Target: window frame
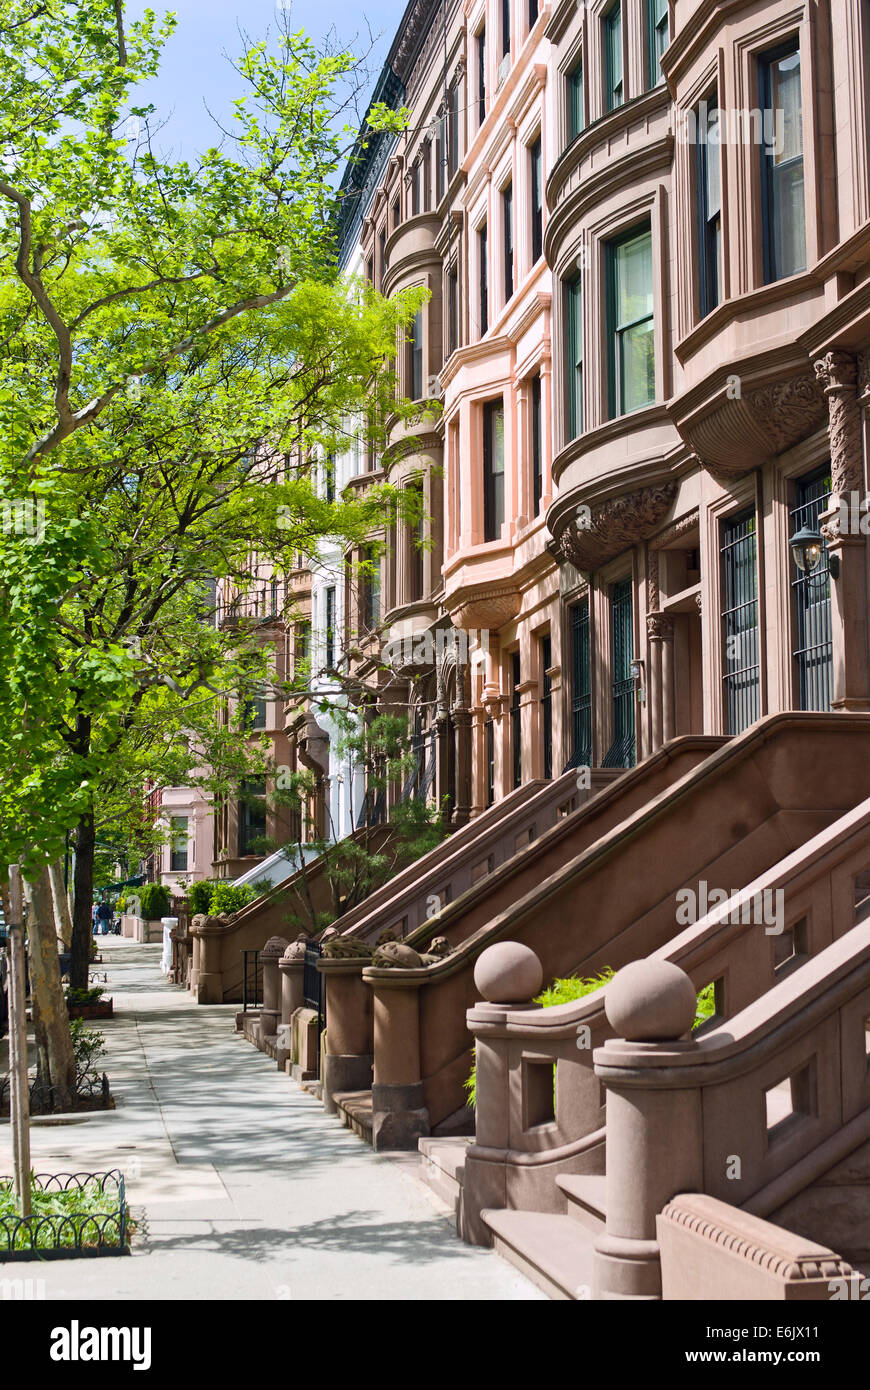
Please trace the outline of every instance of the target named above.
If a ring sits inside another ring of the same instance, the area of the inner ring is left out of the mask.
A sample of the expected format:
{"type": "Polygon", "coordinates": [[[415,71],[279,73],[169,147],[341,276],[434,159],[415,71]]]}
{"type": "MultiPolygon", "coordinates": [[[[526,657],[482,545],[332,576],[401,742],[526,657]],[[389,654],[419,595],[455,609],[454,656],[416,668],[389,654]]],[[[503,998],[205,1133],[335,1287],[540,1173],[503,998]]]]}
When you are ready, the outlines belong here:
{"type": "Polygon", "coordinates": [[[647,218],[644,222],[636,223],[606,243],[606,274],[607,306],[608,417],[612,420],[651,406],[655,403],[657,386],[655,378],[655,339],[656,309],[654,251],[651,220],[647,218]],[[627,245],[642,237],[648,237],[650,242],[650,286],[652,302],[652,312],[618,326],[616,315],[618,253],[627,245]],[[648,321],[652,324],[653,342],[653,398],[626,410],[623,403],[625,382],[622,370],[622,335],[648,321]]]}
{"type": "Polygon", "coordinates": [[[759,146],[761,165],[761,210],[762,256],[764,284],[772,284],[806,271],[808,259],[806,180],[806,158],[805,119],[802,84],[803,74],[803,59],[799,34],[795,33],[775,46],[758,54],[756,60],[760,109],[762,113],[772,110],[773,65],[788,57],[797,55],[799,62],[801,149],[799,160],[791,160],[792,166],[800,162],[803,210],[804,238],[803,264],[777,274],[775,263],[776,249],[776,224],[774,214],[774,170],[773,157],[763,139],[759,146]]]}
{"type": "Polygon", "coordinates": [[[502,528],[506,519],[505,491],[506,473],[505,428],[506,421],[504,396],[500,395],[483,403],[482,412],[483,446],[482,457],[483,509],[483,543],[495,543],[500,541],[502,528]],[[497,456],[495,425],[500,415],[501,421],[501,468],[495,467],[497,456]]]}
{"type": "Polygon", "coordinates": [[[605,111],[608,114],[618,109],[626,103],[622,0],[615,1],[602,16],[604,51],[605,111]],[[614,81],[615,76],[614,59],[617,54],[619,62],[619,82],[614,81]],[[614,100],[614,94],[618,86],[619,98],[614,100]],[[618,40],[614,44],[614,34],[618,40]]]}

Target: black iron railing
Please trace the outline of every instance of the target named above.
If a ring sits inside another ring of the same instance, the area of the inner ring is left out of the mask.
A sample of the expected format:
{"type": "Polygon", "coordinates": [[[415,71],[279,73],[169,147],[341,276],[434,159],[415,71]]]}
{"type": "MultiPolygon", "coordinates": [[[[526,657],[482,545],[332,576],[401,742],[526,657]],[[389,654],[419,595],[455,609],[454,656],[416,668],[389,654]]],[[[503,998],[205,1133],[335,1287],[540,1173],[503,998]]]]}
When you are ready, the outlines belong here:
{"type": "Polygon", "coordinates": [[[263,977],[259,950],[243,950],[243,979],[242,984],[243,1012],[247,1012],[249,1008],[259,1007],[263,1002],[263,977]]]}
{"type": "MultiPolygon", "coordinates": [[[[832,694],[832,632],[830,576],[828,562],[827,543],[823,542],[822,560],[816,570],[809,573],[797,570],[794,565],[795,576],[792,581],[796,621],[796,645],[793,655],[797,667],[799,708],[807,710],[830,710],[832,694]]],[[[800,481],[797,486],[797,506],[792,510],[790,518],[790,535],[807,526],[818,531],[820,514],[828,507],[831,493],[830,469],[800,481]]]]}
{"type": "Polygon", "coordinates": [[[306,948],[303,967],[303,1000],[306,1007],[317,1011],[318,1038],[322,1033],[326,1025],[325,978],[317,968],[317,964],[323,952],[319,944],[312,943],[306,948]]]}
{"type": "MultiPolygon", "coordinates": [[[[119,1170],[103,1174],[85,1173],[51,1175],[35,1174],[31,1177],[34,1213],[28,1218],[0,1213],[0,1259],[7,1261],[38,1259],[74,1258],[84,1256],[124,1255],[128,1253],[127,1207],[124,1178],[119,1170]],[[47,1212],[42,1194],[51,1194],[55,1210],[47,1212]],[[82,1210],[84,1194],[90,1194],[90,1210],[82,1210]],[[77,1204],[72,1194],[77,1194],[80,1199],[77,1204]],[[71,1194],[68,1201],[63,1194],[71,1194]]],[[[0,1177],[0,1192],[8,1193],[13,1185],[10,1178],[0,1177]]]]}

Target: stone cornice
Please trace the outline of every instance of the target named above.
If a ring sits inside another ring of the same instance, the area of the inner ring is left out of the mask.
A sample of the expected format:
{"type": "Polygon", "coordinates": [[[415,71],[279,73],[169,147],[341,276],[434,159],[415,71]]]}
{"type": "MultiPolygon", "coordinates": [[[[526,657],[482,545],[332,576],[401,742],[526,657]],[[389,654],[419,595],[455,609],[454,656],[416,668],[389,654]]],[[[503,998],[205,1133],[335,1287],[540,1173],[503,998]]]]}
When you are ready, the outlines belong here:
{"type": "Polygon", "coordinates": [[[579,524],[566,509],[560,526],[557,520],[553,525],[555,544],[561,557],[582,571],[595,570],[646,537],[659,524],[673,504],[677,489],[676,482],[666,481],[605,500],[591,507],[591,518],[588,526],[579,524]]]}

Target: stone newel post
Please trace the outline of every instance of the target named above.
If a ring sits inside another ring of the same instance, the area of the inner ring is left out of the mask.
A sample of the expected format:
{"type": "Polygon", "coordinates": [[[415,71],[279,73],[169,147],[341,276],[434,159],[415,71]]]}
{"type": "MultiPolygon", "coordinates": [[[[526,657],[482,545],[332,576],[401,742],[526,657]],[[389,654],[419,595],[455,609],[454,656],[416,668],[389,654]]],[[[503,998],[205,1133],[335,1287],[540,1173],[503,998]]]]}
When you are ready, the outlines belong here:
{"type": "Polygon", "coordinates": [[[324,978],[327,1020],[323,1061],[322,1096],[327,1113],[336,1113],[334,1094],[369,1090],[372,1084],[373,1052],[373,992],[363,981],[362,969],[371,964],[372,951],[363,941],[336,935],[324,945],[318,968],[324,978]]]}
{"type": "Polygon", "coordinates": [[[668,1084],[667,1062],[685,1062],[698,1045],[689,1036],[696,1012],[696,992],[688,976],[675,964],[655,959],[636,961],[621,970],[608,985],[605,1002],[606,1017],[619,1036],[594,1052],[595,1073],[607,1086],[606,1228],[595,1244],[594,1298],[660,1298],[661,1274],[655,1217],[677,1193],[704,1190],[700,1087],[686,1088],[668,1084]]]}
{"type": "Polygon", "coordinates": [[[260,1031],[262,1039],[276,1035],[281,1015],[281,999],[280,976],[278,965],[289,943],[282,937],[275,936],[270,939],[260,953],[260,957],[263,967],[263,1005],[260,1015],[260,1031]]]}
{"type": "Polygon", "coordinates": [[[510,1147],[510,1064],[507,1020],[511,1014],[541,1008],[532,1001],[543,985],[543,971],[536,953],[520,942],[497,942],[482,952],[474,969],[474,982],[485,1000],[467,1012],[468,1025],[475,1038],[476,1068],[476,1134],[474,1144],[468,1148],[457,1225],[460,1236],[470,1243],[490,1245],[492,1236],[480,1218],[481,1210],[507,1206],[505,1153],[510,1147]]]}
{"type": "MultiPolygon", "coordinates": [[[[290,1025],[294,1011],[301,1007],[303,1002],[303,981],[305,946],[305,939],[298,939],[286,947],[278,963],[280,979],[280,1023],[282,1027],[290,1025]]],[[[283,1067],[290,1054],[290,1049],[279,1045],[277,1058],[279,1069],[283,1067]]]]}

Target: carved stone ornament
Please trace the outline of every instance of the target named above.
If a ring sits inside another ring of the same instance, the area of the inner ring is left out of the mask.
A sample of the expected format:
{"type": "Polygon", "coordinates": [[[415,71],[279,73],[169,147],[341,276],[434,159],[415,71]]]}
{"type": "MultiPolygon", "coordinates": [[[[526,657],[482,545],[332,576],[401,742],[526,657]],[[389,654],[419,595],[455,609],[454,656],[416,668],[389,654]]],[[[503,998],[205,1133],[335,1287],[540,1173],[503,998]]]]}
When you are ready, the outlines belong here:
{"type": "Polygon", "coordinates": [[[668,640],[673,637],[674,629],[673,619],[670,615],[660,612],[647,614],[647,630],[649,638],[653,640],[668,640]]]}
{"type": "Polygon", "coordinates": [[[451,953],[451,948],[448,940],[444,935],[433,939],[429,946],[428,951],[421,955],[421,960],[424,965],[438,964],[451,953]]]}
{"type": "Polygon", "coordinates": [[[515,618],[520,610],[522,600],[519,592],[515,589],[482,589],[459,604],[450,614],[453,625],[461,629],[477,631],[487,629],[495,631],[515,618]]]}
{"type": "Polygon", "coordinates": [[[747,399],[759,427],[770,439],[772,453],[779,454],[810,434],[824,421],[824,411],[818,383],[812,375],[801,375],[782,382],[773,383],[749,392],[747,399]]]}
{"type": "Polygon", "coordinates": [[[560,556],[579,570],[588,571],[597,569],[648,535],[662,520],[676,496],[676,483],[669,482],[645,488],[608,500],[592,508],[591,524],[584,526],[570,519],[557,539],[560,556]]]}
{"type": "Polygon", "coordinates": [[[419,953],[411,947],[401,942],[392,941],[376,948],[372,958],[372,965],[381,968],[414,969],[423,966],[423,961],[419,953]]]}
{"type": "Polygon", "coordinates": [[[289,961],[296,961],[304,959],[306,948],[306,942],[303,940],[296,940],[288,945],[283,954],[282,960],[289,961]]]}
{"type": "Polygon", "coordinates": [[[349,936],[338,935],[324,944],[322,948],[322,956],[328,959],[371,959],[373,949],[360,939],[349,936]]]}
{"type": "Polygon", "coordinates": [[[822,384],[828,403],[832,482],[832,492],[838,496],[863,489],[862,423],[857,389],[858,365],[853,355],[835,349],[814,363],[817,378],[822,384]]]}

